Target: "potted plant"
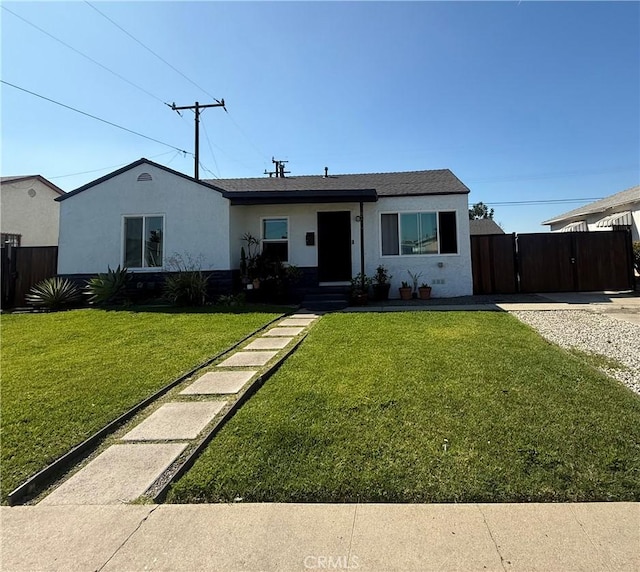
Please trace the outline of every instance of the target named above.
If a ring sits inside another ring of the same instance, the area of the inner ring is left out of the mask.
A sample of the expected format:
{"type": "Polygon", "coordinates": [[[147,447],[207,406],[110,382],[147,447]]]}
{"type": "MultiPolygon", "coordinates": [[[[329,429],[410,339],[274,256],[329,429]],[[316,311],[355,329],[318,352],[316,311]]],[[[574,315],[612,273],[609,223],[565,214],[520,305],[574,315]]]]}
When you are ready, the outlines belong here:
{"type": "Polygon", "coordinates": [[[399,289],[400,296],[402,300],[411,300],[412,298],[412,289],[408,282],[404,281],[402,281],[401,286],[399,289]]]}
{"type": "Polygon", "coordinates": [[[412,295],[413,299],[418,297],[418,283],[419,279],[422,275],[422,272],[420,272],[412,273],[411,271],[407,271],[413,284],[412,295]]]}
{"type": "Polygon", "coordinates": [[[422,300],[426,300],[430,299],[431,296],[431,292],[432,288],[425,282],[423,282],[418,289],[419,297],[422,300]]]}
{"type": "Polygon", "coordinates": [[[376,268],[376,273],[373,278],[373,292],[375,300],[388,300],[389,296],[391,275],[389,275],[388,270],[383,266],[381,265],[376,268]]]}
{"type": "Polygon", "coordinates": [[[366,305],[368,302],[368,291],[372,281],[372,279],[361,273],[358,273],[351,281],[351,290],[350,295],[352,304],[360,306],[366,305]]]}

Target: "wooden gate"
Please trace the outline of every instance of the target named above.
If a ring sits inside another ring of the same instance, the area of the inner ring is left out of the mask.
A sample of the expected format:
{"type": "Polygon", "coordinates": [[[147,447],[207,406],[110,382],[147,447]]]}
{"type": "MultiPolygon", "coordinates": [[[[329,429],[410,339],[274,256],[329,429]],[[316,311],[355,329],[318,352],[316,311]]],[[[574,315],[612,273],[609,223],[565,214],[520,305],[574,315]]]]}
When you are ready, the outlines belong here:
{"type": "Polygon", "coordinates": [[[35,284],[47,278],[55,276],[57,272],[57,265],[58,247],[53,245],[48,247],[3,247],[1,256],[2,264],[2,308],[6,308],[25,305],[25,296],[35,284]]]}
{"type": "Polygon", "coordinates": [[[519,235],[517,240],[520,286],[520,291],[526,293],[545,292],[613,290],[628,290],[634,287],[631,237],[629,231],[616,231],[553,233],[547,233],[519,235]]]}
{"type": "Polygon", "coordinates": [[[490,294],[497,293],[501,294],[516,293],[518,289],[516,266],[516,234],[504,235],[480,235],[471,237],[472,270],[473,278],[473,288],[474,294],[490,294]]]}
{"type": "Polygon", "coordinates": [[[628,290],[634,287],[631,235],[627,230],[616,231],[559,233],[541,233],[513,235],[472,236],[471,242],[474,294],[487,294],[594,291],[601,290],[628,290]]]}

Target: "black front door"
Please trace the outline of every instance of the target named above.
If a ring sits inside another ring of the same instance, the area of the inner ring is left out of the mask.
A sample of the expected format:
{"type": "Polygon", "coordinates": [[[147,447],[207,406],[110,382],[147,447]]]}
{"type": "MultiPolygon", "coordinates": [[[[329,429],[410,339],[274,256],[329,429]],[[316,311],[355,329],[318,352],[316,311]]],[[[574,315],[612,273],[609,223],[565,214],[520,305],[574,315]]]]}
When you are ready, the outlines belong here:
{"type": "Polygon", "coordinates": [[[318,273],[320,282],[328,282],[347,281],[351,279],[351,213],[347,211],[339,211],[337,212],[321,212],[317,213],[318,227],[318,273]]]}

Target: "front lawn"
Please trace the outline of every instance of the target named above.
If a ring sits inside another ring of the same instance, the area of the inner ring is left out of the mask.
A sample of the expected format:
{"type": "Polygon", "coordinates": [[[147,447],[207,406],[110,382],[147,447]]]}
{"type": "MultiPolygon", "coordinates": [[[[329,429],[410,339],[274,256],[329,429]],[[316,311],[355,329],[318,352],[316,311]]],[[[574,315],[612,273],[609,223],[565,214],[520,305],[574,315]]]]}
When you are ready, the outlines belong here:
{"type": "Polygon", "coordinates": [[[2,395],[2,499],[20,483],[143,399],[208,358],[220,352],[277,316],[273,307],[267,311],[235,312],[206,309],[201,310],[111,311],[92,309],[46,314],[20,314],[2,315],[1,387],[2,395]]]}
{"type": "Polygon", "coordinates": [[[172,487],[169,502],[229,502],[239,497],[248,502],[491,502],[640,500],[640,397],[541,337],[508,314],[471,312],[421,312],[417,313],[337,314],[326,316],[312,329],[302,346],[219,433],[188,474],[172,487]]]}

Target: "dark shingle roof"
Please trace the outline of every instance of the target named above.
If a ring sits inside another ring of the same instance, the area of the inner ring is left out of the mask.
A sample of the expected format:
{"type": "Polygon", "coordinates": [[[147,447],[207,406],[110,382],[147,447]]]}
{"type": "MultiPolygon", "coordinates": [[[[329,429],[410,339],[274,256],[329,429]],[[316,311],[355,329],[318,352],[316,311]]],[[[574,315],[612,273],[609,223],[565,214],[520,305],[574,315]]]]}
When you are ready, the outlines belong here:
{"type": "Polygon", "coordinates": [[[282,178],[273,177],[207,180],[207,182],[222,188],[231,193],[266,191],[338,191],[375,190],[379,196],[431,195],[450,194],[467,194],[471,191],[448,169],[402,172],[334,175],[325,176],[289,176],[282,178]]]}
{"type": "Polygon", "coordinates": [[[543,225],[546,225],[571,219],[582,216],[586,216],[590,214],[603,213],[616,207],[636,202],[640,202],[640,186],[636,186],[610,196],[578,208],[542,222],[543,225]]]}
{"type": "Polygon", "coordinates": [[[486,219],[474,219],[469,221],[470,236],[479,235],[486,235],[505,234],[503,230],[493,219],[488,218],[486,219]]]}

